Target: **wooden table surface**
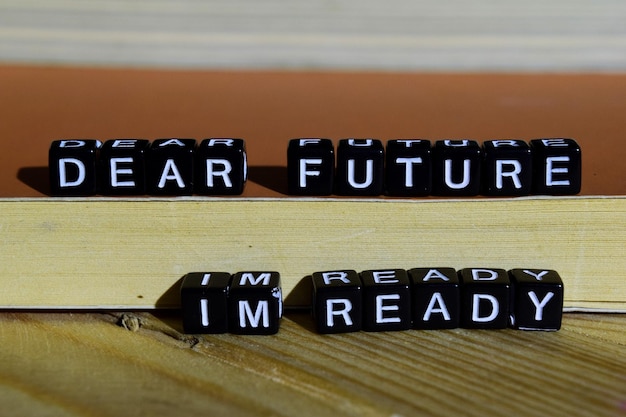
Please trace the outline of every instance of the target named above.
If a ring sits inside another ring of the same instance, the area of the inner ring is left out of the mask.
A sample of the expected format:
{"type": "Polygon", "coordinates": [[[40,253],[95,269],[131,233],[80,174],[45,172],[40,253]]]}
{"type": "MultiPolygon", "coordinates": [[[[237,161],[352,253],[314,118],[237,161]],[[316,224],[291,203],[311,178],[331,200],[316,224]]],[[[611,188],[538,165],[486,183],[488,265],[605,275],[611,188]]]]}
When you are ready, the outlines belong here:
{"type": "Polygon", "coordinates": [[[288,313],[277,336],[206,335],[197,337],[182,334],[177,313],[9,313],[0,313],[0,399],[3,415],[21,416],[220,415],[268,415],[303,416],[338,415],[371,416],[453,415],[482,416],[502,415],[557,416],[618,416],[626,414],[626,315],[565,314],[563,328],[558,332],[486,331],[472,330],[420,331],[318,335],[312,329],[312,320],[307,313],[288,313]]]}

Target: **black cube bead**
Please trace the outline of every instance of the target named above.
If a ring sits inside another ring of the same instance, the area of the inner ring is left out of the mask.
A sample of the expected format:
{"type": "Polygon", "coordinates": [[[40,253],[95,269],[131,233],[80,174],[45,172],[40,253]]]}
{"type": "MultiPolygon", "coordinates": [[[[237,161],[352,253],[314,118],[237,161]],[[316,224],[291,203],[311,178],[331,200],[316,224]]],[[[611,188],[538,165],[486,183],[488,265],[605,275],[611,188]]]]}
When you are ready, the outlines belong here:
{"type": "Polygon", "coordinates": [[[532,188],[532,180],[533,176],[532,165],[532,156],[530,147],[525,141],[519,140],[491,140],[483,142],[483,153],[482,172],[483,194],[490,196],[517,196],[530,195],[532,188]]]}
{"type": "Polygon", "coordinates": [[[150,142],[142,139],[116,139],[106,141],[103,145],[100,151],[99,166],[99,188],[101,193],[105,195],[138,195],[145,194],[146,189],[145,184],[146,173],[145,164],[146,152],[150,142]]]}
{"type": "Polygon", "coordinates": [[[362,325],[362,285],[358,273],[353,270],[314,272],[311,277],[313,290],[312,295],[312,313],[318,332],[323,334],[361,331],[362,325]]]}
{"type": "Polygon", "coordinates": [[[387,141],[385,156],[385,181],[386,193],[391,196],[428,196],[431,192],[431,144],[429,140],[411,139],[402,140],[396,139],[387,141]]]}
{"type": "Polygon", "coordinates": [[[531,269],[511,269],[509,273],[513,285],[512,326],[521,330],[536,330],[555,331],[560,329],[562,317],[564,294],[563,283],[558,273],[553,270],[531,269]]]}
{"type": "Polygon", "coordinates": [[[474,196],[480,193],[481,177],[480,179],[481,168],[482,150],[478,143],[474,140],[462,139],[460,140],[442,140],[436,141],[432,151],[432,161],[433,165],[432,174],[432,194],[440,196],[474,196]]]}
{"type": "Polygon", "coordinates": [[[52,142],[49,151],[49,166],[50,188],[51,195],[56,196],[90,196],[97,193],[97,159],[101,142],[94,139],[71,139],[69,140],[57,140],[52,142]]]}
{"type": "Polygon", "coordinates": [[[412,286],[413,327],[417,329],[449,329],[459,327],[460,319],[460,289],[457,271],[452,268],[415,268],[408,271],[412,286]]]}
{"type": "Polygon", "coordinates": [[[533,157],[533,193],[543,195],[571,195],[579,193],[581,188],[581,174],[582,168],[581,151],[580,147],[575,140],[566,138],[548,138],[546,139],[535,139],[530,141],[533,157]]]}
{"type": "Polygon", "coordinates": [[[361,279],[363,287],[363,331],[395,331],[411,329],[411,303],[410,282],[406,271],[401,269],[391,270],[370,270],[361,272],[361,279]]]}
{"type": "Polygon", "coordinates": [[[173,138],[169,139],[158,139],[152,142],[147,153],[147,193],[153,195],[191,195],[193,191],[194,155],[196,143],[195,139],[184,139],[173,138]]]}
{"type": "Polygon", "coordinates": [[[244,140],[232,138],[210,138],[202,140],[196,151],[196,159],[194,167],[195,175],[194,190],[196,194],[207,195],[242,195],[247,178],[247,158],[244,140]]]}
{"type": "Polygon", "coordinates": [[[348,196],[373,196],[382,195],[384,188],[384,149],[381,141],[376,139],[343,139],[339,141],[337,149],[336,190],[336,194],[348,196]]]}
{"type": "Polygon", "coordinates": [[[249,272],[239,272],[234,275],[231,284],[229,296],[229,328],[231,333],[255,335],[268,335],[277,333],[282,315],[282,293],[279,273],[266,271],[253,271],[249,272]]]}
{"type": "Polygon", "coordinates": [[[186,275],[183,279],[180,290],[183,321],[183,326],[185,333],[199,334],[208,333],[224,333],[228,331],[228,297],[231,274],[223,272],[194,272],[186,275]]]}
{"type": "Polygon", "coordinates": [[[468,268],[458,271],[461,282],[461,326],[465,328],[486,329],[502,329],[508,327],[511,285],[507,271],[502,269],[480,268],[468,268]]]}
{"type": "Polygon", "coordinates": [[[316,195],[320,196],[332,194],[333,190],[335,162],[334,149],[332,141],[328,139],[316,138],[300,138],[290,140],[287,152],[288,193],[294,195],[316,195]]]}

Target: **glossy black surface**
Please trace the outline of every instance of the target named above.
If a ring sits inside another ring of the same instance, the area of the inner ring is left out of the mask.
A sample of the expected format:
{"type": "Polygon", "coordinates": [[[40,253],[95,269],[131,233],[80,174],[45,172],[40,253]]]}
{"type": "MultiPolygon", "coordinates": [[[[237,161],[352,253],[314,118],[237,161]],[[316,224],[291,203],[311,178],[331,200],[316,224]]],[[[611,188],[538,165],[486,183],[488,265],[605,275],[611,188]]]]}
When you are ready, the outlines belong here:
{"type": "Polygon", "coordinates": [[[439,140],[435,142],[432,151],[432,191],[433,195],[442,196],[474,196],[479,194],[480,190],[481,180],[480,176],[481,172],[482,149],[476,141],[467,139],[462,139],[458,140],[439,140]]]}
{"type": "Polygon", "coordinates": [[[313,195],[322,196],[332,194],[333,190],[335,163],[334,145],[331,140],[319,138],[300,138],[290,140],[287,152],[288,193],[294,195],[313,195]]]}
{"type": "Polygon", "coordinates": [[[189,139],[169,138],[171,139],[158,139],[153,141],[148,149],[146,162],[147,168],[147,193],[153,195],[191,195],[193,191],[194,155],[196,141],[193,139],[189,139]]]}
{"type": "Polygon", "coordinates": [[[413,327],[417,329],[447,329],[459,327],[460,319],[460,287],[457,272],[454,268],[415,268],[408,271],[412,287],[413,327]]]}
{"type": "Polygon", "coordinates": [[[223,333],[228,332],[228,297],[231,274],[224,272],[195,272],[186,274],[183,279],[180,291],[184,333],[200,334],[205,333],[223,333]]]}
{"type": "Polygon", "coordinates": [[[521,140],[492,140],[483,142],[482,183],[483,190],[482,194],[489,196],[517,196],[530,195],[532,188],[532,159],[531,150],[528,144],[521,140]]]}
{"type": "Polygon", "coordinates": [[[195,173],[194,192],[201,195],[238,195],[242,193],[247,179],[247,158],[244,140],[232,138],[209,138],[202,141],[196,149],[196,158],[194,168],[195,173]]]}
{"type": "Polygon", "coordinates": [[[512,327],[524,330],[540,330],[555,331],[560,329],[561,325],[563,305],[563,281],[557,272],[553,270],[531,269],[513,269],[509,271],[510,278],[514,286],[512,309],[512,327]]]}
{"type": "Polygon", "coordinates": [[[384,188],[384,150],[382,142],[376,139],[341,139],[337,147],[337,165],[335,179],[335,193],[339,195],[352,196],[377,196],[383,194],[384,188]]]}
{"type": "Polygon", "coordinates": [[[319,333],[339,333],[359,331],[362,327],[362,300],[361,281],[357,272],[353,270],[316,272],[312,274],[312,313],[319,333]]]}
{"type": "Polygon", "coordinates": [[[97,194],[97,161],[99,149],[101,145],[100,141],[93,139],[72,139],[70,140],[57,140],[52,142],[49,151],[49,167],[50,189],[51,195],[56,196],[89,196],[97,194]]]}
{"type": "Polygon", "coordinates": [[[580,147],[575,140],[567,138],[547,138],[545,139],[535,139],[530,141],[533,157],[533,194],[558,195],[571,195],[579,193],[581,188],[581,180],[582,164],[581,151],[580,147]]]}
{"type": "Polygon", "coordinates": [[[234,274],[232,279],[229,296],[229,332],[237,334],[266,335],[278,333],[282,312],[282,292],[279,272],[263,271],[244,271],[234,274]]]}
{"type": "Polygon", "coordinates": [[[431,144],[429,140],[413,139],[397,139],[387,141],[385,155],[385,190],[388,195],[393,196],[428,196],[431,192],[431,144]]]}
{"type": "Polygon", "coordinates": [[[146,152],[150,142],[142,139],[116,139],[106,141],[103,145],[100,151],[98,179],[100,193],[106,195],[141,195],[146,193],[146,171],[145,166],[146,152]]]}
{"type": "Polygon", "coordinates": [[[361,272],[361,277],[363,297],[363,331],[391,331],[406,330],[411,328],[411,301],[410,282],[406,271],[401,269],[393,269],[389,270],[369,270],[361,272]]]}
{"type": "Polygon", "coordinates": [[[466,268],[459,271],[459,276],[461,283],[461,326],[465,328],[488,329],[500,329],[508,327],[510,302],[511,284],[506,270],[492,268],[466,268]]]}

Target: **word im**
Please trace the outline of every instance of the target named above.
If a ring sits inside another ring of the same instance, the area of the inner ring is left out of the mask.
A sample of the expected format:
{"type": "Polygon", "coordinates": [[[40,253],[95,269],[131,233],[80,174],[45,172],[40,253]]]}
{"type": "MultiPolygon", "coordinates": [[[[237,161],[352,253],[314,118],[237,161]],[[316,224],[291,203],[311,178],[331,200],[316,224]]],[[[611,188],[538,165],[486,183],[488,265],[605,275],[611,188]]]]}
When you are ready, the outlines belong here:
{"type": "Polygon", "coordinates": [[[492,196],[518,196],[531,194],[575,194],[581,191],[581,159],[580,148],[574,140],[559,138],[530,140],[530,145],[520,140],[492,140],[484,142],[482,148],[474,140],[439,140],[431,147],[430,141],[416,139],[387,141],[386,150],[378,139],[344,139],[339,141],[335,165],[334,147],[330,139],[294,139],[290,141],[288,151],[289,194],[312,195],[361,195],[424,196],[432,194],[443,196],[471,196],[481,194],[492,196]]]}
{"type": "Polygon", "coordinates": [[[513,269],[509,271],[486,268],[468,268],[457,271],[451,268],[417,268],[406,271],[401,269],[364,271],[359,274],[352,270],[317,272],[312,274],[313,292],[312,308],[318,331],[322,333],[337,333],[359,331],[390,331],[411,329],[446,329],[460,327],[476,329],[498,329],[510,327],[522,330],[538,330],[555,331],[560,329],[563,304],[563,282],[556,271],[536,269],[513,269]]]}
{"type": "Polygon", "coordinates": [[[280,319],[282,315],[282,293],[280,283],[280,275],[276,272],[240,272],[233,275],[223,272],[194,272],[184,276],[181,286],[181,304],[183,316],[183,326],[186,333],[200,334],[205,333],[272,334],[278,332],[280,319]]]}

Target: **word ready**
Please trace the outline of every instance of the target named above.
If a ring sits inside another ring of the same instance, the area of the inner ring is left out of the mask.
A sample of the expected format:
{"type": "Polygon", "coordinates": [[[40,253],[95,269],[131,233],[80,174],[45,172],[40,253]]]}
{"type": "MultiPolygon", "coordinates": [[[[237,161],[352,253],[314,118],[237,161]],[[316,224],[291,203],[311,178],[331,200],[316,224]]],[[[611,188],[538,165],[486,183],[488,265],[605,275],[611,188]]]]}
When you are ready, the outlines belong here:
{"type": "Polygon", "coordinates": [[[280,319],[282,315],[282,292],[280,282],[280,276],[278,272],[239,272],[233,275],[225,272],[194,272],[184,276],[180,290],[184,332],[198,334],[206,333],[271,334],[278,332],[280,319]]]}
{"type": "Polygon", "coordinates": [[[317,272],[311,275],[313,287],[312,310],[318,331],[322,333],[337,333],[360,331],[389,331],[414,329],[447,329],[460,327],[475,329],[502,329],[510,326],[517,329],[555,331],[560,329],[563,304],[563,282],[556,271],[536,269],[514,269],[468,268],[457,271],[452,268],[416,268],[407,271],[401,269],[364,271],[359,274],[352,270],[317,272]]]}
{"type": "Polygon", "coordinates": [[[581,185],[581,156],[580,147],[573,139],[555,138],[530,140],[530,145],[521,140],[490,140],[483,143],[482,147],[475,141],[466,139],[458,140],[438,140],[432,147],[430,141],[421,139],[389,140],[385,149],[379,139],[341,139],[337,145],[336,163],[333,143],[330,139],[291,139],[288,149],[288,174],[289,194],[300,195],[328,195],[375,196],[385,194],[392,196],[474,196],[480,194],[491,196],[519,196],[533,194],[562,195],[579,193],[581,185]]]}
{"type": "Polygon", "coordinates": [[[247,165],[245,143],[242,139],[220,138],[206,139],[197,144],[195,139],[158,139],[152,142],[141,139],[119,139],[107,141],[103,144],[95,139],[60,140],[52,142],[49,152],[49,162],[51,194],[57,196],[89,196],[98,193],[106,195],[190,195],[194,193],[204,195],[236,195],[242,193],[247,177],[247,165]]]}

